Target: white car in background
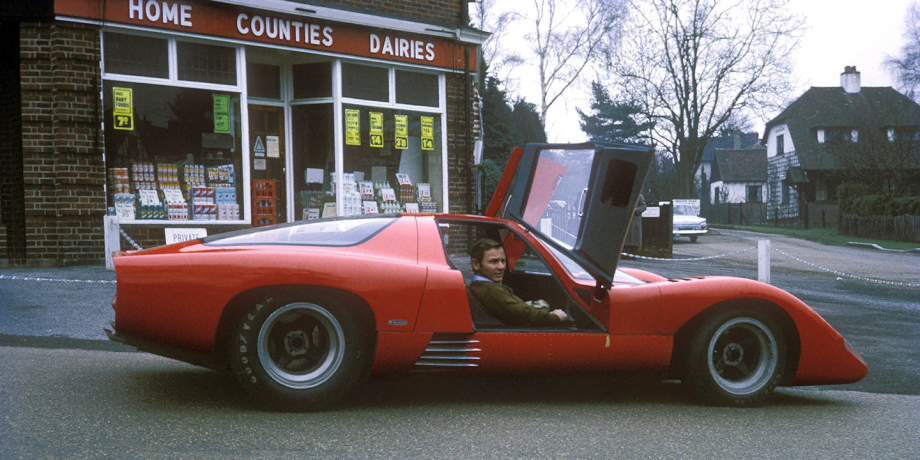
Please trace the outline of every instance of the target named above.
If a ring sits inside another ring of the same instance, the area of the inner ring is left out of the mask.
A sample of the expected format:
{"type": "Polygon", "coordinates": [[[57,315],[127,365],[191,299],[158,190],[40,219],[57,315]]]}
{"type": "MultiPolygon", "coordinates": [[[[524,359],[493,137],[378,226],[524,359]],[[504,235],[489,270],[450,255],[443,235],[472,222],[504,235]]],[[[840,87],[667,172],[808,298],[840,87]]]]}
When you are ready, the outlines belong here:
{"type": "Polygon", "coordinates": [[[696,242],[699,235],[707,234],[707,226],[706,219],[698,216],[692,207],[688,205],[675,205],[673,209],[673,221],[672,225],[673,231],[673,238],[676,240],[682,236],[687,236],[693,244],[696,242]]]}

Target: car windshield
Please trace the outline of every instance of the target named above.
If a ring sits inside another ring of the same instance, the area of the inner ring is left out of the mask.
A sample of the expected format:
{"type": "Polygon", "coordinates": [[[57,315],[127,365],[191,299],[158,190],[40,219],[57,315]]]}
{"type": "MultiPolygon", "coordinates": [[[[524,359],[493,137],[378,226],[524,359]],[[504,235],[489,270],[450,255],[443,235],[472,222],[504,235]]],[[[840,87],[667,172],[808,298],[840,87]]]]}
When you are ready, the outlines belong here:
{"type": "Polygon", "coordinates": [[[685,205],[678,205],[674,207],[674,215],[696,216],[696,214],[691,206],[685,205]]]}
{"type": "Polygon", "coordinates": [[[362,243],[393,222],[395,218],[377,217],[379,218],[357,218],[323,219],[286,224],[263,228],[252,229],[216,235],[204,239],[203,242],[208,245],[218,246],[275,244],[280,245],[329,246],[349,246],[362,243]]]}
{"type": "MultiPolygon", "coordinates": [[[[544,243],[544,247],[548,248],[553,255],[563,266],[566,270],[573,278],[581,280],[591,280],[595,278],[574,260],[563,252],[558,250],[552,245],[546,243],[543,235],[533,234],[544,243]]],[[[644,284],[645,282],[618,269],[614,275],[614,283],[637,284],[644,284]]]]}

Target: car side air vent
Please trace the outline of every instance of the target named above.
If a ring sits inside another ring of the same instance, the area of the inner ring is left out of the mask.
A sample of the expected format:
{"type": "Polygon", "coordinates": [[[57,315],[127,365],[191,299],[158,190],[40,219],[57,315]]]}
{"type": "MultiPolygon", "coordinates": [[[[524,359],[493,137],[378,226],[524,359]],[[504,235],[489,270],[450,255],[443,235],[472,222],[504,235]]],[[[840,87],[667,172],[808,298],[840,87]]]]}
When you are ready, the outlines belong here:
{"type": "Polygon", "coordinates": [[[425,351],[415,364],[416,370],[422,370],[471,367],[478,367],[479,354],[482,350],[478,348],[479,340],[469,340],[465,335],[449,334],[434,334],[425,351]]]}

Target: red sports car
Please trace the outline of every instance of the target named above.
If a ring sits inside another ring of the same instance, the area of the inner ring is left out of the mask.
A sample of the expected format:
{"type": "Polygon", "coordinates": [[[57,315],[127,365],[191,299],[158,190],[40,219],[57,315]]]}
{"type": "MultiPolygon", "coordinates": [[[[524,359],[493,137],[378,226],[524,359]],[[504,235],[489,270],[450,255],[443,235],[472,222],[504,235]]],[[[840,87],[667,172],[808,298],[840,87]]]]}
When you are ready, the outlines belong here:
{"type": "Polygon", "coordinates": [[[618,258],[653,152],[629,147],[538,144],[515,150],[485,216],[446,214],[394,214],[313,220],[215,235],[197,240],[116,256],[117,288],[114,329],[109,338],[153,353],[216,369],[231,369],[246,390],[264,403],[287,409],[315,410],[335,402],[364,377],[419,370],[471,373],[651,372],[681,380],[706,401],[723,405],[756,405],[764,402],[777,386],[859,382],[867,373],[867,365],[845,339],[808,306],[782,290],[750,280],[725,277],[664,278],[641,270],[617,269],[618,258]],[[523,300],[541,300],[565,312],[568,320],[547,326],[513,326],[491,317],[467,288],[472,276],[470,249],[474,242],[486,237],[501,243],[508,260],[502,282],[523,300]]]}

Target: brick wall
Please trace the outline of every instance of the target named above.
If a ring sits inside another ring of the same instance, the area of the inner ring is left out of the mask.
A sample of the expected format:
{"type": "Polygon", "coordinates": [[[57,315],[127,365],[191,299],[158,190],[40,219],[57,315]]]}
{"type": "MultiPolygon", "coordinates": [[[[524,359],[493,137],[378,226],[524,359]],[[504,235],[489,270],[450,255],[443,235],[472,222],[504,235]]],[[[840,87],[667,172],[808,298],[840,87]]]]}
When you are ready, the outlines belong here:
{"type": "Polygon", "coordinates": [[[448,192],[450,209],[445,211],[455,213],[467,213],[471,212],[469,200],[470,175],[471,147],[466,141],[466,103],[464,98],[466,77],[460,74],[447,74],[447,106],[448,154],[447,158],[448,192]]]}
{"type": "Polygon", "coordinates": [[[31,266],[54,266],[99,263],[103,261],[104,170],[102,150],[101,114],[98,33],[96,27],[60,22],[48,23],[22,23],[20,29],[20,53],[23,179],[25,206],[26,263],[31,266]]]}
{"type": "Polygon", "coordinates": [[[0,266],[10,265],[10,258],[22,264],[25,259],[25,221],[23,196],[21,136],[21,119],[19,85],[19,24],[15,22],[5,22],[0,28],[0,94],[4,95],[0,99],[0,266]]]}

